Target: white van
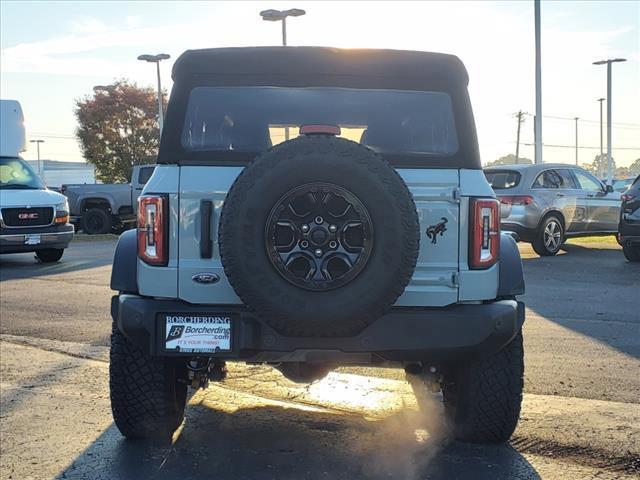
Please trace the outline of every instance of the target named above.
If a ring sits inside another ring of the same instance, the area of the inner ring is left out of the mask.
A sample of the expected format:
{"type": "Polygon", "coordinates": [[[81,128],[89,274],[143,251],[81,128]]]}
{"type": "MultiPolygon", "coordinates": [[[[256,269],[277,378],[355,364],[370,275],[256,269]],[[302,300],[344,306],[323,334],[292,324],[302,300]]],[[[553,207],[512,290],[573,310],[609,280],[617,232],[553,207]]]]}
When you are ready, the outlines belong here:
{"type": "Polygon", "coordinates": [[[20,153],[26,150],[24,119],[20,103],[14,100],[0,100],[0,253],[14,253],[35,252],[37,258],[44,263],[59,261],[74,236],[74,228],[69,222],[69,211],[66,197],[56,192],[47,189],[43,181],[34,171],[29,164],[20,157],[20,153]]]}

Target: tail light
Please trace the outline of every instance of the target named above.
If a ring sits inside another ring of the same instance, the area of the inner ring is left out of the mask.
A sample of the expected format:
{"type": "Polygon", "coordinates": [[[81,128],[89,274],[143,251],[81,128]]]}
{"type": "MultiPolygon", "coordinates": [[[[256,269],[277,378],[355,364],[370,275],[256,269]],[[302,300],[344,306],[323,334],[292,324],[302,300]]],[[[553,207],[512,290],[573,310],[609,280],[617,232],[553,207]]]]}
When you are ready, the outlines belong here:
{"type": "Polygon", "coordinates": [[[499,198],[501,203],[507,205],[520,205],[524,206],[529,205],[533,202],[533,197],[529,196],[501,196],[499,198]]]}
{"type": "Polygon", "coordinates": [[[624,202],[628,201],[632,201],[635,197],[634,195],[630,194],[624,194],[622,195],[621,196],[621,200],[624,202]]]}
{"type": "Polygon", "coordinates": [[[493,199],[471,199],[471,206],[470,239],[469,262],[470,269],[485,269],[490,267],[497,262],[499,255],[500,233],[500,210],[498,201],[493,199]]]}
{"type": "Polygon", "coordinates": [[[166,197],[162,196],[141,196],[138,200],[138,220],[137,224],[138,240],[138,255],[141,260],[150,265],[166,265],[168,260],[168,219],[167,212],[168,202],[166,197]]]}

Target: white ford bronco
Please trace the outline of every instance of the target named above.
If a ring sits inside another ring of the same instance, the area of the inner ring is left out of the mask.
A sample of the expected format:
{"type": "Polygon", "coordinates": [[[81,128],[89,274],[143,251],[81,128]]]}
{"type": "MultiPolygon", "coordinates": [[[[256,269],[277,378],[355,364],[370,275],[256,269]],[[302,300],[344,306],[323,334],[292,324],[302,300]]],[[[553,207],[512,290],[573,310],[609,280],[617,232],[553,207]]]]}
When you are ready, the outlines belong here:
{"type": "Polygon", "coordinates": [[[174,64],[172,90],[156,169],[139,199],[138,229],[121,235],[114,259],[111,287],[118,292],[112,303],[113,326],[110,375],[112,409],[116,425],[126,437],[169,438],[183,420],[188,389],[225,378],[225,362],[236,361],[272,365],[293,381],[311,382],[342,365],[399,366],[423,380],[425,387],[442,392],[446,422],[457,439],[473,442],[504,442],[512,435],[519,417],[523,385],[523,343],[524,305],[515,298],[524,292],[522,264],[513,238],[500,234],[499,205],[482,172],[464,65],[457,57],[445,54],[383,50],[346,50],[312,47],[263,47],[187,51],[174,64]]]}

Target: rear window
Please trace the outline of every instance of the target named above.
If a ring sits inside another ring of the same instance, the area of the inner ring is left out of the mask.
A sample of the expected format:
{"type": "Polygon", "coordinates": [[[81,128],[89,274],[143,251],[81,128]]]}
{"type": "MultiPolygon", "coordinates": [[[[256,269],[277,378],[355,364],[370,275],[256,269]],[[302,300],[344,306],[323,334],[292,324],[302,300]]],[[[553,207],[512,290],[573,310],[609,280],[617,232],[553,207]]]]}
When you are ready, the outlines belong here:
{"type": "Polygon", "coordinates": [[[223,151],[258,152],[297,136],[302,125],[330,125],[340,127],[340,136],[366,145],[381,153],[453,155],[459,148],[451,99],[447,93],[434,92],[332,88],[238,87],[197,87],[191,91],[181,139],[182,146],[188,151],[223,151]]]}
{"type": "Polygon", "coordinates": [[[493,189],[508,189],[516,187],[519,183],[521,178],[521,174],[516,171],[509,171],[506,170],[502,171],[485,171],[485,176],[487,180],[493,189]]]}
{"type": "Polygon", "coordinates": [[[138,183],[142,185],[146,184],[153,174],[154,172],[155,167],[142,167],[144,168],[140,168],[138,178],[138,183]]]}

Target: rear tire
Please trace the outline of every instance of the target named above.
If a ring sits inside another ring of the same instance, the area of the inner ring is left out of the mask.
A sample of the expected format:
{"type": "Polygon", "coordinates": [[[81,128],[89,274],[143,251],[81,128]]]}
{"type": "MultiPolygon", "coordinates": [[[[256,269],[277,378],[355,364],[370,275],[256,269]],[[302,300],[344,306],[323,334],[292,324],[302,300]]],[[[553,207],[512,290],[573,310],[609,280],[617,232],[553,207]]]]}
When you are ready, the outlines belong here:
{"type": "Polygon", "coordinates": [[[110,390],[112,411],[115,424],[124,436],[130,438],[147,438],[162,441],[170,441],[174,431],[180,426],[183,421],[187,395],[187,375],[186,366],[177,359],[157,357],[151,357],[123,336],[114,324],[112,329],[110,357],[110,390]]]}
{"type": "Polygon", "coordinates": [[[509,344],[500,351],[484,359],[474,360],[448,368],[444,373],[443,394],[447,422],[452,429],[454,437],[458,440],[473,443],[499,443],[506,442],[515,430],[519,417],[523,391],[524,359],[522,331],[509,344]]]}
{"type": "Polygon", "coordinates": [[[113,220],[110,214],[106,210],[99,208],[92,208],[85,212],[82,218],[82,227],[85,233],[90,235],[111,233],[113,225],[113,220]]]}
{"type": "Polygon", "coordinates": [[[565,240],[563,222],[557,215],[552,214],[544,218],[540,227],[532,243],[533,250],[540,256],[552,256],[557,254],[565,240]]]}
{"type": "Polygon", "coordinates": [[[35,252],[37,258],[43,263],[51,263],[59,261],[63,255],[65,249],[57,249],[52,248],[48,249],[42,249],[35,252]]]}
{"type": "Polygon", "coordinates": [[[631,246],[623,245],[623,253],[626,259],[630,262],[640,262],[640,246],[631,246]]]}

